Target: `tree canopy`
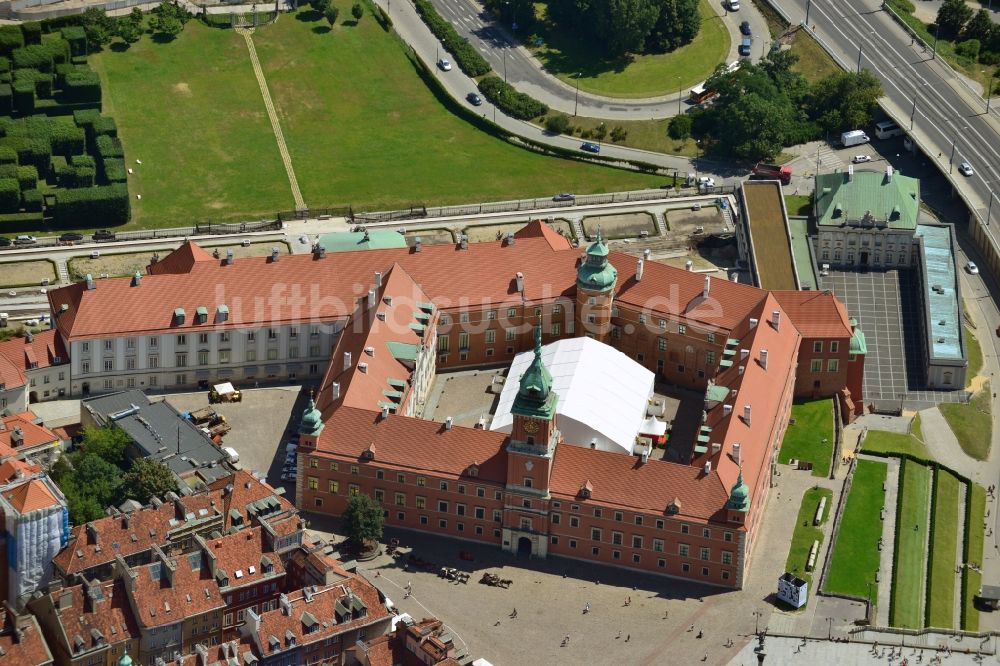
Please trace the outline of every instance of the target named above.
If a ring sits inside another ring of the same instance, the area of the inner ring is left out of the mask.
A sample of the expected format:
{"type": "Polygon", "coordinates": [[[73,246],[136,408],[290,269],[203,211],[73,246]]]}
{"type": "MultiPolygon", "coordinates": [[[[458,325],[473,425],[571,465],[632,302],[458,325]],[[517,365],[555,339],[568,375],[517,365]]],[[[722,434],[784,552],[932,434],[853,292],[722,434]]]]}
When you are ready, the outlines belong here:
{"type": "Polygon", "coordinates": [[[368,495],[360,494],[349,496],[343,518],[343,528],[347,536],[352,540],[361,545],[366,545],[381,539],[383,532],[384,517],[382,507],[368,495]]]}
{"type": "Polygon", "coordinates": [[[559,27],[605,51],[607,57],[619,57],[629,53],[640,53],[673,50],[692,41],[700,29],[701,19],[698,9],[698,0],[549,0],[548,15],[559,27]]]}

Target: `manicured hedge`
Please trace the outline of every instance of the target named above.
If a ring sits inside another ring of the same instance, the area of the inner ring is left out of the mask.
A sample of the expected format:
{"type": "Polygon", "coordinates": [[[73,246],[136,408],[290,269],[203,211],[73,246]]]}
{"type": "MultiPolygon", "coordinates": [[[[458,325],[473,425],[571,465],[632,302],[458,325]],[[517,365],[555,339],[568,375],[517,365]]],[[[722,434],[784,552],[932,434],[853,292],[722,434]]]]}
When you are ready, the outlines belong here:
{"type": "Polygon", "coordinates": [[[12,70],[12,66],[10,58],[4,56],[0,56],[0,72],[9,72],[12,70]]]}
{"type": "Polygon", "coordinates": [[[17,175],[17,170],[19,167],[15,164],[5,164],[0,166],[0,178],[12,178],[16,179],[17,175]]]}
{"type": "Polygon", "coordinates": [[[17,154],[16,150],[8,146],[0,147],[0,165],[11,164],[17,164],[17,154]]]}
{"type": "Polygon", "coordinates": [[[0,83],[0,114],[8,116],[13,112],[13,91],[11,86],[7,83],[0,83]]]}
{"type": "Polygon", "coordinates": [[[23,205],[26,211],[33,212],[39,212],[43,210],[43,205],[44,197],[42,191],[35,189],[31,189],[22,191],[23,205]]]}
{"type": "Polygon", "coordinates": [[[55,224],[83,227],[114,226],[126,223],[130,215],[130,203],[127,188],[122,183],[106,186],[64,190],[56,193],[56,204],[53,211],[55,224]]]}
{"type": "Polygon", "coordinates": [[[487,62],[471,44],[460,36],[450,22],[441,17],[428,0],[414,0],[417,11],[423,20],[448,51],[452,54],[460,68],[470,77],[477,77],[486,74],[492,70],[487,62]]]}
{"type": "Polygon", "coordinates": [[[0,53],[7,55],[11,54],[15,49],[22,48],[25,44],[24,35],[20,27],[15,25],[8,25],[6,26],[0,26],[0,53]]]}
{"type": "Polygon", "coordinates": [[[63,40],[55,40],[42,44],[33,44],[14,50],[12,54],[14,69],[29,68],[51,73],[54,69],[55,64],[67,61],[66,52],[68,45],[63,40]]]}
{"type": "Polygon", "coordinates": [[[76,167],[87,167],[96,168],[96,161],[93,156],[86,154],[74,154],[69,157],[69,163],[76,167]]]}
{"type": "Polygon", "coordinates": [[[79,26],[70,26],[62,29],[61,32],[62,37],[69,45],[71,56],[86,56],[88,50],[86,33],[83,27],[79,26]]]}
{"type": "Polygon", "coordinates": [[[127,174],[125,164],[123,159],[115,158],[108,158],[103,161],[103,176],[105,180],[112,183],[127,181],[127,174]]]}
{"type": "Polygon", "coordinates": [[[20,189],[16,178],[0,178],[0,212],[15,212],[19,210],[21,198],[20,189]]]}
{"type": "Polygon", "coordinates": [[[53,84],[53,78],[52,74],[33,69],[16,69],[13,73],[13,80],[15,84],[24,81],[30,82],[34,84],[37,97],[44,98],[48,98],[52,96],[53,84]]]}
{"type": "Polygon", "coordinates": [[[53,154],[66,155],[75,155],[85,152],[85,134],[84,130],[74,125],[64,124],[53,124],[49,133],[53,154]]]}
{"type": "Polygon", "coordinates": [[[38,173],[36,167],[32,165],[25,166],[16,166],[16,177],[21,191],[36,189],[38,182],[38,173]]]}
{"type": "Polygon", "coordinates": [[[79,127],[85,128],[92,125],[100,116],[100,111],[95,109],[86,109],[72,112],[75,124],[79,127]]]}
{"type": "Polygon", "coordinates": [[[113,137],[117,137],[117,126],[113,117],[99,116],[93,123],[93,133],[95,137],[105,135],[113,137]]]}
{"type": "Polygon", "coordinates": [[[479,89],[486,98],[508,115],[523,120],[529,120],[543,115],[548,112],[548,107],[544,104],[526,94],[519,92],[496,76],[490,76],[481,80],[478,85],[479,89]]]}
{"type": "Polygon", "coordinates": [[[24,37],[25,44],[41,44],[42,40],[42,24],[37,21],[24,23],[21,26],[24,37]]]}
{"type": "Polygon", "coordinates": [[[66,74],[63,89],[63,95],[66,102],[100,102],[102,98],[99,75],[94,71],[78,69],[66,74]]]}
{"type": "Polygon", "coordinates": [[[120,140],[116,137],[112,137],[105,135],[97,137],[96,142],[97,155],[102,158],[124,158],[124,153],[123,148],[120,140]]]}
{"type": "Polygon", "coordinates": [[[25,115],[32,113],[35,107],[35,85],[33,81],[27,81],[23,80],[19,82],[14,82],[12,86],[13,92],[13,105],[15,110],[19,113],[25,115]]]}

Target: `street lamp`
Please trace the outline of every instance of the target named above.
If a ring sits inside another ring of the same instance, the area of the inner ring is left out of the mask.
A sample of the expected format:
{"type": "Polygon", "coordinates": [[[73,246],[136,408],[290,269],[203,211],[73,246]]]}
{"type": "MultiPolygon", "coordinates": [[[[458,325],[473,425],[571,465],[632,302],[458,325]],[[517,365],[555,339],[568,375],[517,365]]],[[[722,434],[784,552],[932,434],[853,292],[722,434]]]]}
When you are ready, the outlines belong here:
{"type": "Polygon", "coordinates": [[[987,103],[986,108],[986,114],[989,114],[992,94],[993,94],[993,85],[996,74],[996,68],[994,68],[993,72],[990,79],[989,84],[986,90],[986,99],[987,103]]]}
{"type": "Polygon", "coordinates": [[[506,85],[507,82],[507,76],[506,63],[508,46],[502,47],[503,57],[504,81],[506,85]]]}
{"type": "Polygon", "coordinates": [[[991,214],[993,200],[995,195],[991,187],[990,194],[990,198],[988,208],[988,212],[985,224],[989,227],[991,214]]]}
{"type": "Polygon", "coordinates": [[[762,614],[760,611],[754,610],[753,614],[755,618],[755,635],[759,635],[759,620],[762,614]]]}
{"type": "Polygon", "coordinates": [[[575,94],[574,113],[574,117],[577,116],[578,107],[579,85],[579,79],[582,75],[582,73],[577,72],[574,77],[576,86],[575,94]]]}

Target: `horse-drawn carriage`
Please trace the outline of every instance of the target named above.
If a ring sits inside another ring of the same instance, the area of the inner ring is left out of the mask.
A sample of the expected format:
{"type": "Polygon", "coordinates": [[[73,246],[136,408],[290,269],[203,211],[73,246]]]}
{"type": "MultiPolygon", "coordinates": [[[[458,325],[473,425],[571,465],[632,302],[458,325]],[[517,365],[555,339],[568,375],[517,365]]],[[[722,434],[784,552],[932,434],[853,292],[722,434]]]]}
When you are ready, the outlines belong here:
{"type": "Polygon", "coordinates": [[[487,572],[485,572],[479,582],[491,586],[507,588],[512,584],[512,580],[506,579],[501,579],[498,575],[487,572]]]}

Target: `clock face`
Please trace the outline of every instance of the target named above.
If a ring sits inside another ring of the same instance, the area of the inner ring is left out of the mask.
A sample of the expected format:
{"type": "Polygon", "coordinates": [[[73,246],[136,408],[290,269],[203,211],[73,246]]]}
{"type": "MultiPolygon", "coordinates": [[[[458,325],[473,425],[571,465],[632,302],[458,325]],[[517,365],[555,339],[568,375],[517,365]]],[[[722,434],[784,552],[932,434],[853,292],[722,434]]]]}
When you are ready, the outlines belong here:
{"type": "Polygon", "coordinates": [[[525,432],[533,434],[538,432],[540,428],[540,424],[534,420],[527,420],[524,424],[524,428],[525,432]]]}

